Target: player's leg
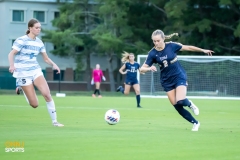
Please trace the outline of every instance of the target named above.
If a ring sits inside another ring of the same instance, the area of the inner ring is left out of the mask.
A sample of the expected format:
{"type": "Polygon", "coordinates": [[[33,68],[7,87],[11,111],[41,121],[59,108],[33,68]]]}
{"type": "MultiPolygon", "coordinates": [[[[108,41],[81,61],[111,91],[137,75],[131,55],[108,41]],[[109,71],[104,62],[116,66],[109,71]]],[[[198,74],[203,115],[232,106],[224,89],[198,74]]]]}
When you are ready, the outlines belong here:
{"type": "Polygon", "coordinates": [[[140,103],[141,98],[140,97],[140,85],[138,84],[134,84],[133,87],[135,91],[136,95],[137,105],[138,108],[141,108],[140,103]]]}
{"type": "Polygon", "coordinates": [[[125,84],[124,88],[122,88],[121,92],[126,95],[128,95],[130,91],[131,87],[131,85],[125,84]]]}
{"type": "MultiPolygon", "coordinates": [[[[192,110],[195,115],[198,115],[199,113],[199,109],[193,104],[194,103],[190,101],[186,98],[187,88],[187,87],[183,85],[181,85],[176,88],[176,93],[177,105],[182,106],[187,106],[192,110]]],[[[188,112],[189,113],[184,115],[187,116],[189,120],[192,119],[191,122],[192,124],[193,122],[193,126],[192,131],[198,131],[198,130],[200,126],[200,122],[194,119],[190,113],[188,112]]]]}
{"type": "Polygon", "coordinates": [[[181,85],[177,87],[176,90],[176,101],[177,103],[182,105],[183,106],[187,106],[192,110],[195,115],[199,115],[199,110],[197,106],[191,101],[186,98],[187,91],[187,87],[185,85],[181,85]]]}
{"type": "Polygon", "coordinates": [[[94,97],[96,97],[97,89],[97,84],[95,83],[98,83],[94,81],[95,86],[95,90],[93,94],[92,93],[92,97],[96,98],[94,97]]]}
{"type": "Polygon", "coordinates": [[[32,80],[32,77],[27,77],[23,78],[18,78],[16,79],[16,83],[17,89],[22,91],[25,97],[27,102],[34,108],[38,107],[38,101],[35,91],[32,80]]]}
{"type": "Polygon", "coordinates": [[[100,91],[100,87],[101,83],[100,82],[96,82],[96,87],[99,99],[100,98],[102,97],[100,91]]]}
{"type": "Polygon", "coordinates": [[[171,103],[181,116],[187,120],[188,121],[194,124],[194,123],[198,123],[186,109],[184,109],[182,105],[177,103],[176,100],[177,102],[176,94],[177,96],[177,89],[169,88],[166,89],[165,87],[165,91],[167,91],[168,98],[171,103]]]}
{"type": "Polygon", "coordinates": [[[34,84],[38,89],[40,91],[46,102],[47,108],[49,113],[52,120],[53,125],[56,126],[60,127],[64,126],[64,125],[57,122],[57,116],[56,111],[55,104],[51,96],[49,87],[43,75],[41,74],[39,75],[37,75],[34,79],[34,84]]]}
{"type": "Polygon", "coordinates": [[[175,108],[178,109],[180,109],[180,112],[182,112],[182,116],[191,123],[193,123],[193,127],[192,131],[198,131],[199,125],[200,127],[200,122],[199,122],[192,116],[190,112],[189,112],[182,107],[187,106],[191,107],[189,106],[191,106],[191,102],[186,98],[187,88],[186,86],[182,85],[178,86],[177,85],[176,92],[176,99],[177,103],[175,108]]]}
{"type": "Polygon", "coordinates": [[[100,82],[95,82],[95,90],[93,95],[92,96],[92,97],[96,97],[96,94],[100,95],[99,89],[100,87],[100,82]]]}
{"type": "Polygon", "coordinates": [[[127,79],[126,79],[124,84],[125,86],[124,87],[126,88],[124,88],[121,86],[118,87],[116,91],[119,92],[119,91],[126,95],[128,95],[130,91],[131,86],[135,83],[132,83],[132,81],[127,79]]]}
{"type": "Polygon", "coordinates": [[[172,89],[168,91],[166,91],[167,93],[168,98],[171,104],[174,105],[176,104],[176,89],[172,89]]]}
{"type": "Polygon", "coordinates": [[[30,105],[34,108],[37,108],[38,106],[38,99],[35,92],[34,85],[32,84],[28,84],[30,85],[22,86],[21,86],[23,93],[26,99],[29,104],[30,105]]]}

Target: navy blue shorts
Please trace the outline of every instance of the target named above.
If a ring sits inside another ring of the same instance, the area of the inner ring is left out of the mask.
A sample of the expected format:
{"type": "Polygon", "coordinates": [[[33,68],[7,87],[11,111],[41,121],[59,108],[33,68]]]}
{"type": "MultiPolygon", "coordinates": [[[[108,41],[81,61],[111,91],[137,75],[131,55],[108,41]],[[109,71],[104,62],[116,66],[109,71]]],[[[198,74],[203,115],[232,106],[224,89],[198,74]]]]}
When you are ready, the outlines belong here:
{"type": "Polygon", "coordinates": [[[177,82],[172,84],[164,85],[163,83],[162,87],[165,89],[163,90],[167,92],[177,88],[179,86],[183,85],[184,86],[188,86],[188,84],[186,80],[184,79],[179,79],[181,80],[177,80],[177,82]]]}
{"type": "Polygon", "coordinates": [[[137,79],[133,80],[127,80],[129,79],[125,80],[125,84],[128,85],[132,85],[130,86],[137,84],[139,84],[137,79]]]}

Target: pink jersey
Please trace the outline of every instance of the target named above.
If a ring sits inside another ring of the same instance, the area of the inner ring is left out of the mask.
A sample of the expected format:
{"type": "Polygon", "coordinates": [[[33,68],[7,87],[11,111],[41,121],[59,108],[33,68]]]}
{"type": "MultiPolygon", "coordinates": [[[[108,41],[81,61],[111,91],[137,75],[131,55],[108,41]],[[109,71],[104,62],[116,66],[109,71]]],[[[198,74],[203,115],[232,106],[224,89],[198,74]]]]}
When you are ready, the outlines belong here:
{"type": "Polygon", "coordinates": [[[98,69],[99,70],[95,69],[94,69],[92,73],[92,76],[94,80],[94,82],[101,82],[103,74],[102,70],[98,69]]]}

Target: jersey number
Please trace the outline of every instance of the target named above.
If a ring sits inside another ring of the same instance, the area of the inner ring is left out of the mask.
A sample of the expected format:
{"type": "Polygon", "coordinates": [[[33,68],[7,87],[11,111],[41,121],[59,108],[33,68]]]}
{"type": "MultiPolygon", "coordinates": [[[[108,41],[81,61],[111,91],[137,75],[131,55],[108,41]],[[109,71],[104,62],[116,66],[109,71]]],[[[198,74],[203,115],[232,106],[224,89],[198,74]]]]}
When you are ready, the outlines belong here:
{"type": "Polygon", "coordinates": [[[164,67],[168,67],[168,63],[165,59],[163,62],[164,67]]]}
{"type": "Polygon", "coordinates": [[[135,69],[133,68],[129,71],[131,72],[135,72],[135,69]]]}

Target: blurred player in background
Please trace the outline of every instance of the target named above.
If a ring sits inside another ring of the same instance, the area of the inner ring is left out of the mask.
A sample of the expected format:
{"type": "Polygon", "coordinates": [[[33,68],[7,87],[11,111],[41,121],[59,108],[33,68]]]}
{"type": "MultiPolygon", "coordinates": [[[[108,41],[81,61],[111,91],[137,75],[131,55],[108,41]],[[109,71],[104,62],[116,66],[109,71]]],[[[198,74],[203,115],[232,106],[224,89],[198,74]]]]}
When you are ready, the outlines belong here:
{"type": "Polygon", "coordinates": [[[39,104],[38,105],[38,100],[34,87],[35,85],[45,99],[48,111],[52,120],[52,125],[59,127],[65,126],[57,122],[57,118],[55,106],[54,102],[51,96],[49,87],[43,75],[42,70],[39,64],[38,64],[36,56],[41,53],[45,62],[50,65],[60,73],[60,69],[48,56],[46,52],[45,47],[42,41],[37,37],[40,33],[41,29],[41,25],[37,19],[31,19],[28,23],[28,29],[25,35],[16,39],[12,47],[12,51],[9,53],[8,57],[10,66],[8,71],[14,74],[13,75],[16,79],[16,83],[17,87],[16,91],[19,95],[21,90],[22,90],[25,97],[27,101],[33,108],[37,108],[39,104]],[[14,59],[15,56],[15,61],[14,59]]]}
{"type": "Polygon", "coordinates": [[[139,63],[135,62],[134,59],[135,58],[133,53],[129,53],[125,52],[122,55],[122,60],[121,60],[124,64],[119,70],[120,73],[122,74],[126,74],[125,85],[125,87],[120,86],[117,88],[117,92],[121,91],[123,94],[128,95],[130,91],[131,85],[134,88],[136,96],[137,103],[137,107],[140,108],[141,108],[140,103],[141,98],[140,97],[140,88],[137,77],[137,70],[138,72],[140,67],[139,63]]]}
{"type": "Polygon", "coordinates": [[[104,75],[103,74],[102,70],[100,69],[100,65],[98,64],[96,64],[96,68],[94,69],[92,73],[92,77],[91,84],[93,85],[95,82],[95,90],[93,94],[92,93],[92,97],[96,97],[96,93],[97,93],[99,98],[100,98],[102,97],[100,91],[100,87],[102,79],[104,82],[106,79],[104,75]]]}
{"type": "Polygon", "coordinates": [[[178,61],[177,56],[177,51],[185,51],[202,52],[209,55],[212,55],[213,51],[199,48],[194,46],[183,45],[179,43],[169,42],[164,42],[165,39],[169,39],[173,36],[179,34],[175,33],[165,37],[164,33],[160,30],[157,30],[152,33],[152,39],[155,46],[148,54],[145,62],[140,69],[141,73],[144,73],[148,71],[157,71],[156,67],[152,64],[157,63],[160,67],[160,79],[162,86],[167,93],[167,95],[171,103],[182,117],[188,121],[193,124],[192,131],[198,131],[200,126],[200,122],[195,119],[187,110],[182,107],[187,106],[192,110],[195,115],[199,115],[199,109],[194,105],[192,101],[191,101],[186,98],[187,90],[187,76],[185,71],[178,61]]]}

